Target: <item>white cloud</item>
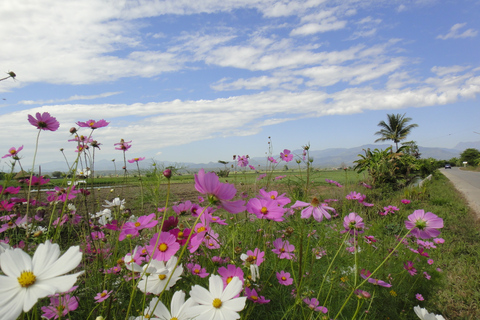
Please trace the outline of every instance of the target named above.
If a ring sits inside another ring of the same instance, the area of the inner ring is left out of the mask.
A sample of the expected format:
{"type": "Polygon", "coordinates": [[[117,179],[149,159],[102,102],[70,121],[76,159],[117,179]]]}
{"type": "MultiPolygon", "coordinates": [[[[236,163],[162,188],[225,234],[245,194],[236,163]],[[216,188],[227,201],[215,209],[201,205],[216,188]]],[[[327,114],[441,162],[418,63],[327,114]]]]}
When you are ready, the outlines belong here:
{"type": "Polygon", "coordinates": [[[466,30],[462,33],[460,33],[460,29],[464,27],[467,23],[458,23],[454,25],[453,25],[448,33],[444,35],[439,35],[438,34],[437,39],[447,40],[445,39],[455,39],[464,38],[475,37],[478,33],[476,30],[472,29],[468,29],[466,30]]]}
{"type": "Polygon", "coordinates": [[[439,76],[443,76],[447,74],[453,73],[457,73],[461,72],[470,68],[470,67],[454,65],[455,66],[444,67],[436,66],[432,67],[431,71],[437,75],[439,76]]]}
{"type": "Polygon", "coordinates": [[[80,100],[89,100],[108,97],[119,94],[123,93],[121,92],[107,92],[102,94],[85,96],[83,95],[75,95],[65,99],[61,99],[41,100],[36,101],[30,100],[23,100],[18,102],[18,104],[30,105],[39,104],[49,104],[56,103],[73,101],[80,100]]]}

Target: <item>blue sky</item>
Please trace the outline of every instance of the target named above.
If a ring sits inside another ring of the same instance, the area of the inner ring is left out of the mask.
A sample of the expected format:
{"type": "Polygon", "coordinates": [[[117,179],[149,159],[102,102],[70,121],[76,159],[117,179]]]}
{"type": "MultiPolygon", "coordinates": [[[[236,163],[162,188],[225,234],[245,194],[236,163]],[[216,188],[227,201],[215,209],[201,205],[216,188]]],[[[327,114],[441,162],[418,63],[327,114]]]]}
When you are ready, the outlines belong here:
{"type": "MultiPolygon", "coordinates": [[[[385,120],[388,113],[405,113],[419,125],[408,138],[422,146],[453,148],[459,141],[480,141],[478,94],[480,90],[479,19],[480,1],[390,0],[342,0],[200,0],[196,1],[102,0],[67,1],[59,0],[27,1],[5,0],[1,4],[0,17],[2,48],[0,55],[0,72],[14,71],[18,78],[0,82],[0,119],[4,138],[0,142],[0,149],[6,153],[10,147],[24,145],[23,164],[31,163],[35,146],[36,129],[27,122],[27,115],[46,111],[59,120],[61,126],[57,132],[41,132],[37,163],[64,159],[59,150],[63,148],[70,159],[76,157],[69,130],[78,121],[106,119],[111,125],[95,131],[93,137],[103,144],[96,159],[122,159],[121,152],[114,150],[113,144],[123,139],[133,141],[126,158],[143,157],[160,161],[205,162],[231,159],[233,154],[263,156],[268,149],[268,136],[272,138],[275,154],[286,149],[297,149],[309,142],[313,150],[340,147],[353,147],[375,142],[378,121],[385,120]]],[[[9,166],[4,158],[0,167],[9,166]]]]}

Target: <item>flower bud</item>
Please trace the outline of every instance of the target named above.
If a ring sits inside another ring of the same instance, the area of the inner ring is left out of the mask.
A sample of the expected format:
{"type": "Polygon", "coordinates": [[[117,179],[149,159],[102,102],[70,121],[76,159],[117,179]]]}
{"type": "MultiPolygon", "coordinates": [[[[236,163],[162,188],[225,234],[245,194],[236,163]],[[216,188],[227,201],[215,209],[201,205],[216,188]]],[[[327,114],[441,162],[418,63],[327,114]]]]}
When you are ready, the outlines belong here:
{"type": "Polygon", "coordinates": [[[172,171],[169,169],[165,169],[163,172],[164,177],[168,179],[170,179],[172,175],[172,171]]]}
{"type": "Polygon", "coordinates": [[[68,131],[72,134],[75,134],[77,131],[78,130],[74,127],[73,127],[68,131]]]}

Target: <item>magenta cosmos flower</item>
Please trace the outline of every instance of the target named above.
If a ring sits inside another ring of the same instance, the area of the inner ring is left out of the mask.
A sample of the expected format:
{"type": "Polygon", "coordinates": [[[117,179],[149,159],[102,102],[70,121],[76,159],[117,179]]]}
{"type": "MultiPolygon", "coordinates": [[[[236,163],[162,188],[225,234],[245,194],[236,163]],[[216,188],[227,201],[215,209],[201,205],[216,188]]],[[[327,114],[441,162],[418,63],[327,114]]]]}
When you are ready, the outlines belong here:
{"type": "Polygon", "coordinates": [[[280,284],[287,286],[292,284],[293,282],[293,277],[292,279],[290,273],[282,271],[276,273],[277,280],[278,280],[280,284]]]}
{"type": "Polygon", "coordinates": [[[115,150],[119,150],[126,151],[131,148],[131,143],[132,141],[125,142],[124,139],[121,139],[119,143],[116,143],[113,145],[118,147],[115,147],[115,150]]]}
{"type": "Polygon", "coordinates": [[[287,149],[284,149],[284,151],[280,153],[280,157],[283,161],[288,162],[292,161],[293,159],[293,154],[291,154],[291,151],[287,149]]]}
{"type": "Polygon", "coordinates": [[[270,199],[263,199],[251,198],[247,204],[246,208],[249,213],[255,214],[258,219],[266,219],[274,221],[282,221],[284,220],[283,216],[286,210],[286,209],[280,206],[277,201],[270,199]]]}
{"type": "Polygon", "coordinates": [[[325,315],[328,311],[327,307],[319,306],[319,302],[316,298],[308,299],[310,298],[306,298],[302,300],[307,304],[310,309],[315,311],[324,313],[325,315]]]}
{"type": "Polygon", "coordinates": [[[263,189],[261,189],[259,190],[260,196],[258,196],[258,198],[262,199],[269,199],[276,200],[279,205],[284,206],[289,203],[292,201],[287,197],[286,196],[285,197],[286,193],[280,194],[279,196],[277,191],[273,191],[267,192],[263,189]]]}
{"type": "Polygon", "coordinates": [[[295,204],[290,207],[293,208],[299,208],[308,207],[301,211],[301,217],[304,219],[308,219],[313,215],[314,219],[321,223],[324,217],[331,220],[331,216],[327,210],[330,210],[336,213],[335,209],[327,206],[325,203],[320,203],[317,198],[313,198],[311,203],[302,202],[297,200],[295,204]]]}
{"type": "Polygon", "coordinates": [[[269,302],[270,302],[270,300],[266,300],[264,296],[259,296],[255,289],[251,289],[247,287],[245,289],[245,296],[246,296],[248,300],[253,301],[253,303],[261,304],[265,304],[269,302]]]}
{"type": "Polygon", "coordinates": [[[78,126],[83,127],[91,128],[92,130],[103,127],[105,127],[110,123],[102,119],[98,121],[93,120],[89,120],[85,122],[80,122],[80,121],[76,123],[78,126]]]}
{"type": "Polygon", "coordinates": [[[283,241],[280,237],[273,242],[275,249],[272,249],[272,253],[273,252],[278,255],[279,260],[280,259],[292,259],[294,256],[293,252],[295,249],[294,245],[291,245],[288,240],[283,241]]]}
{"type": "Polygon", "coordinates": [[[405,221],[405,225],[407,229],[411,230],[411,232],[415,237],[424,239],[428,239],[432,237],[437,237],[440,233],[439,229],[444,227],[443,219],[430,212],[425,213],[424,210],[415,210],[412,214],[408,216],[408,220],[405,221]]]}
{"type": "Polygon", "coordinates": [[[354,212],[353,212],[346,216],[345,215],[343,226],[344,224],[345,230],[346,232],[350,232],[350,234],[355,235],[359,234],[364,232],[364,225],[363,220],[359,215],[354,212]]]}
{"type": "Polygon", "coordinates": [[[224,209],[230,213],[236,214],[245,210],[244,200],[230,201],[235,197],[236,189],[233,184],[225,183],[220,183],[217,175],[212,172],[205,173],[204,169],[201,169],[194,177],[196,190],[201,193],[206,195],[210,203],[224,209]]]}
{"type": "Polygon", "coordinates": [[[35,117],[31,116],[33,115],[28,115],[28,120],[33,126],[37,127],[37,129],[43,130],[56,131],[59,127],[60,125],[56,118],[51,116],[48,112],[43,112],[45,113],[41,114],[37,112],[35,117]]]}
{"type": "Polygon", "coordinates": [[[94,299],[96,303],[100,303],[109,298],[113,290],[109,291],[105,290],[97,294],[94,298],[94,299]]]}
{"type": "Polygon", "coordinates": [[[220,275],[224,285],[225,289],[230,282],[231,282],[234,277],[237,277],[241,282],[243,286],[244,282],[244,273],[242,269],[241,268],[231,264],[227,264],[229,265],[225,268],[226,267],[220,267],[218,270],[218,274],[220,275]]]}
{"type": "Polygon", "coordinates": [[[149,243],[150,245],[147,246],[147,250],[153,259],[161,261],[167,261],[179,250],[180,246],[176,241],[176,237],[168,232],[162,232],[159,237],[158,233],[154,234],[149,243]]]}
{"type": "Polygon", "coordinates": [[[238,162],[237,163],[239,167],[246,167],[249,163],[248,158],[249,157],[244,155],[242,156],[238,155],[238,160],[237,160],[238,162]]]}
{"type": "Polygon", "coordinates": [[[23,145],[17,149],[14,147],[13,147],[9,149],[7,154],[2,157],[2,158],[13,157],[13,159],[17,160],[19,159],[18,155],[18,151],[19,152],[23,149],[23,145]]]}
{"type": "Polygon", "coordinates": [[[129,163],[133,163],[137,162],[138,163],[139,161],[143,161],[145,158],[146,157],[142,157],[138,158],[134,158],[130,160],[128,160],[129,163]]]}

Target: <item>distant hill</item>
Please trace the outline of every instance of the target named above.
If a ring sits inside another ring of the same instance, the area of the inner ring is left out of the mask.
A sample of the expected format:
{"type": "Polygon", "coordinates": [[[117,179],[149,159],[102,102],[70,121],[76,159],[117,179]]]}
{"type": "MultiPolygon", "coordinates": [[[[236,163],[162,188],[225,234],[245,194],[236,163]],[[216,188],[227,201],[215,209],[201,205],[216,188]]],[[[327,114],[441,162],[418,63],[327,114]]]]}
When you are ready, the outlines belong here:
{"type": "MultiPolygon", "coordinates": [[[[339,167],[343,164],[347,166],[352,166],[354,161],[358,159],[358,154],[364,154],[364,149],[384,149],[390,146],[389,144],[368,144],[357,147],[351,148],[332,148],[321,150],[310,150],[310,156],[314,158],[313,166],[324,168],[335,168],[339,167]]],[[[448,160],[454,157],[458,157],[462,151],[468,148],[475,148],[480,149],[480,141],[476,142],[463,142],[458,144],[455,149],[439,148],[419,147],[421,158],[432,158],[440,160],[448,160]]],[[[188,162],[182,163],[167,161],[159,161],[159,165],[163,167],[172,166],[180,167],[186,170],[196,171],[201,168],[210,169],[224,168],[224,166],[218,162],[200,163],[194,163],[188,162]]],[[[104,173],[113,174],[115,171],[115,165],[112,161],[106,160],[100,160],[95,163],[95,172],[100,174],[104,173]]],[[[42,172],[67,171],[67,164],[59,160],[41,164],[42,172]]],[[[265,157],[252,157],[249,162],[256,167],[263,167],[267,164],[265,157]]],[[[151,169],[151,161],[146,160],[139,163],[141,169],[151,169]]],[[[116,163],[117,170],[117,174],[122,174],[122,169],[123,163],[116,163]]],[[[302,149],[292,151],[294,154],[302,155],[302,149]]],[[[290,168],[297,164],[288,164],[290,168]]],[[[227,165],[228,168],[233,162],[227,165]]]]}

